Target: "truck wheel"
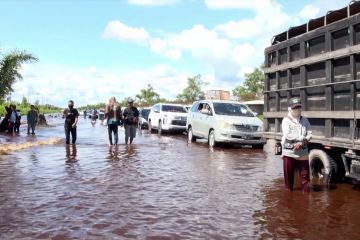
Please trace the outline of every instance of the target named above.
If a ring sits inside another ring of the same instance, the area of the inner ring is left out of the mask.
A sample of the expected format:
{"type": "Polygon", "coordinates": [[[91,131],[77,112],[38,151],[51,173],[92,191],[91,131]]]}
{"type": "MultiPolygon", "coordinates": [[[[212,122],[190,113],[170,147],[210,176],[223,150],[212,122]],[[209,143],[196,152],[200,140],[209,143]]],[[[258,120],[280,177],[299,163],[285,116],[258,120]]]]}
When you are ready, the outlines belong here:
{"type": "Polygon", "coordinates": [[[213,130],[211,130],[208,137],[208,143],[210,148],[216,147],[217,145],[217,143],[215,137],[215,131],[213,130]]]}
{"type": "Polygon", "coordinates": [[[329,184],[330,183],[335,179],[337,170],[337,165],[333,159],[325,152],[322,150],[316,149],[310,150],[309,157],[310,171],[312,178],[316,179],[320,181],[325,184],[329,184]]]}
{"type": "Polygon", "coordinates": [[[188,130],[188,141],[191,142],[196,142],[196,138],[193,134],[193,131],[191,125],[188,130]]]}

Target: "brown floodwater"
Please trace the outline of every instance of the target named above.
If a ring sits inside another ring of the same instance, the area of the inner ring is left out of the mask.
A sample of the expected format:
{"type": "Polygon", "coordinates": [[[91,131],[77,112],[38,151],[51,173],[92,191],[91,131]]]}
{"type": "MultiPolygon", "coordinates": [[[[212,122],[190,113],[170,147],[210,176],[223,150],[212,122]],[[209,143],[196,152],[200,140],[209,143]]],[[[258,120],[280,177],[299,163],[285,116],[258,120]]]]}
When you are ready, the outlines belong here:
{"type": "Polygon", "coordinates": [[[24,127],[20,136],[11,137],[4,135],[0,136],[1,148],[15,142],[21,149],[0,152],[0,239],[295,239],[360,239],[360,210],[359,206],[360,192],[358,187],[348,184],[337,184],[328,189],[322,186],[316,186],[310,194],[302,194],[298,181],[296,191],[291,193],[284,190],[282,178],[282,162],[280,158],[273,155],[271,146],[266,146],[264,151],[259,149],[228,147],[209,150],[205,142],[188,144],[185,135],[165,135],[161,136],[143,131],[135,140],[135,144],[131,147],[123,145],[124,131],[120,130],[121,145],[114,147],[107,146],[107,128],[97,123],[93,125],[87,120],[81,120],[78,129],[78,145],[68,147],[64,145],[62,120],[49,119],[53,127],[39,129],[35,137],[25,135],[24,127]]]}

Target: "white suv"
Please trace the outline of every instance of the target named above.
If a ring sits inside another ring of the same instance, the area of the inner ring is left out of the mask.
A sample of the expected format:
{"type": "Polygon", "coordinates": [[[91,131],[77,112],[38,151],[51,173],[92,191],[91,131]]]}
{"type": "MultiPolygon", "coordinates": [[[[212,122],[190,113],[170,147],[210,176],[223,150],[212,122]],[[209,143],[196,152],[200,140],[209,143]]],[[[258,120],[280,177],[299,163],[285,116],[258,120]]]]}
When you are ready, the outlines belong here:
{"type": "Polygon", "coordinates": [[[256,145],[261,146],[265,144],[265,141],[262,137],[263,122],[245,105],[234,101],[210,100],[204,100],[202,101],[198,101],[194,103],[189,111],[187,121],[188,140],[194,142],[198,138],[208,139],[208,143],[210,147],[215,147],[220,142],[237,143],[249,145],[256,145]]]}
{"type": "Polygon", "coordinates": [[[151,110],[148,118],[149,130],[152,131],[156,129],[160,135],[164,131],[182,131],[180,132],[186,131],[187,111],[185,107],[181,105],[175,104],[170,104],[160,103],[153,106],[151,110]]]}

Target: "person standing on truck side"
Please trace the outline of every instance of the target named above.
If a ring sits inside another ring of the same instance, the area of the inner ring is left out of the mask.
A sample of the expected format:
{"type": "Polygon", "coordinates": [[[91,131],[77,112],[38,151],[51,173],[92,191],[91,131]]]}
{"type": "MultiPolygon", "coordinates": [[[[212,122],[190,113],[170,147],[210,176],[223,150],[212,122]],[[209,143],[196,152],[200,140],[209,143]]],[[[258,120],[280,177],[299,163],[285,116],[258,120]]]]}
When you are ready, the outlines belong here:
{"type": "Polygon", "coordinates": [[[130,137],[130,144],[132,144],[133,140],[136,136],[136,132],[139,118],[139,113],[138,109],[134,106],[134,102],[132,98],[128,98],[128,107],[124,110],[123,114],[124,118],[125,138],[125,144],[129,144],[128,143],[130,137]]]}
{"type": "Polygon", "coordinates": [[[114,135],[114,139],[115,143],[113,144],[117,145],[118,143],[118,125],[120,125],[122,120],[121,108],[117,102],[115,97],[111,97],[108,104],[106,105],[105,110],[105,118],[107,119],[108,133],[109,141],[110,145],[113,145],[112,136],[112,132],[114,135]]]}
{"type": "Polygon", "coordinates": [[[294,179],[294,173],[295,169],[299,169],[299,175],[301,180],[302,190],[305,192],[310,192],[309,160],[308,153],[308,143],[311,138],[310,124],[307,118],[301,116],[301,111],[302,107],[300,99],[296,98],[292,98],[289,102],[289,112],[287,116],[282,120],[282,150],[283,148],[282,154],[284,174],[285,186],[289,191],[293,191],[294,179]]]}
{"type": "Polygon", "coordinates": [[[65,124],[64,124],[66,139],[66,144],[70,144],[70,132],[71,134],[72,140],[72,144],[74,144],[76,143],[77,135],[77,126],[79,114],[77,110],[77,109],[74,108],[74,104],[73,100],[69,100],[68,103],[68,108],[65,109],[63,113],[65,120],[65,124]]]}

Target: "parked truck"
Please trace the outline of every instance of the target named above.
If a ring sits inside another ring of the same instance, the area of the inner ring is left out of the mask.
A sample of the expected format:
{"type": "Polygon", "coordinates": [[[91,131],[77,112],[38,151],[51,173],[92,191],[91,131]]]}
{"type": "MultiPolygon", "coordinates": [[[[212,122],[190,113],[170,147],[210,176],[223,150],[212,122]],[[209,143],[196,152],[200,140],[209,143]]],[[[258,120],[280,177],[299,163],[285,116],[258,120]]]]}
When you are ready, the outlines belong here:
{"type": "Polygon", "coordinates": [[[274,139],[278,144],[281,140],[281,122],[288,112],[288,99],[295,97],[300,98],[303,105],[302,115],[309,119],[313,136],[309,146],[309,162],[312,177],[328,183],[334,181],[347,178],[351,178],[360,181],[360,0],[350,2],[348,6],[337,10],[329,11],[326,15],[310,21],[302,25],[293,27],[273,37],[271,45],[265,49],[265,68],[264,109],[264,138],[274,139]]]}

